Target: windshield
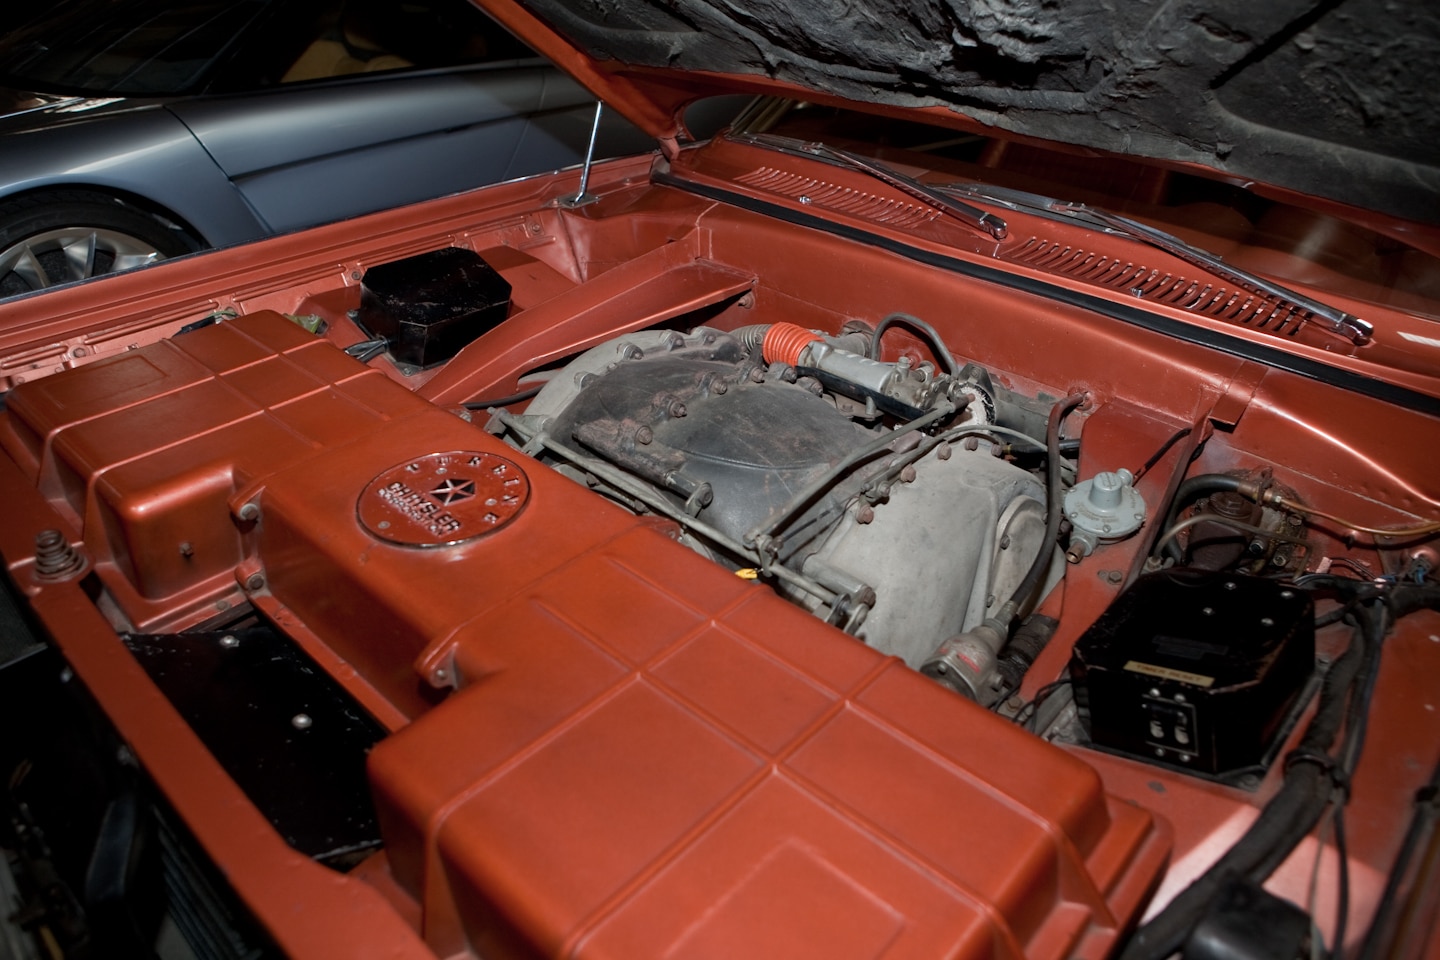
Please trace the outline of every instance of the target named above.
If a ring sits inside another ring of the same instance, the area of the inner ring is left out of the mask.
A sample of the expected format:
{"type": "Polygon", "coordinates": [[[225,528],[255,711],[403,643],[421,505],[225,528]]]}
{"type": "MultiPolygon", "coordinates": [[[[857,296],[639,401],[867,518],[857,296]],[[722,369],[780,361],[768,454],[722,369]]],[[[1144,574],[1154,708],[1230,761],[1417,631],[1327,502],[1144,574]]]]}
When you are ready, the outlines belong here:
{"type": "Polygon", "coordinates": [[[161,95],[185,93],[200,85],[209,70],[228,50],[238,35],[265,6],[264,0],[68,0],[58,0],[26,18],[0,40],[0,73],[9,83],[42,90],[118,95],[161,95]]]}
{"type": "Polygon", "coordinates": [[[1245,271],[1434,318],[1440,318],[1440,260],[1395,239],[1350,222],[1295,205],[1270,200],[1242,187],[1112,156],[1079,155],[919,123],[795,101],[768,98],[757,102],[738,119],[731,132],[742,134],[767,133],[814,141],[895,164],[911,164],[931,170],[923,179],[934,185],[969,180],[1091,205],[1157,226],[1245,271]]]}

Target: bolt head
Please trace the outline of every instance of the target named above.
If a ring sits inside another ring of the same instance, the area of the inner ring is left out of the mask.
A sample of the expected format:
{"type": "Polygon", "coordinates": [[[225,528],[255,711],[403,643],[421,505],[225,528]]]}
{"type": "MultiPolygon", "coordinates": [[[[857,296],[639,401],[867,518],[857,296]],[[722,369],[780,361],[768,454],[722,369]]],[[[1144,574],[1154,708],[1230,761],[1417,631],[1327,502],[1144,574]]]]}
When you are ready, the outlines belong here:
{"type": "Polygon", "coordinates": [[[239,643],[238,637],[232,634],[226,634],[219,639],[219,644],[222,648],[231,649],[238,647],[239,643]]]}
{"type": "Polygon", "coordinates": [[[292,717],[291,723],[294,728],[298,730],[306,730],[313,726],[313,720],[308,714],[302,713],[298,713],[292,717]]]}

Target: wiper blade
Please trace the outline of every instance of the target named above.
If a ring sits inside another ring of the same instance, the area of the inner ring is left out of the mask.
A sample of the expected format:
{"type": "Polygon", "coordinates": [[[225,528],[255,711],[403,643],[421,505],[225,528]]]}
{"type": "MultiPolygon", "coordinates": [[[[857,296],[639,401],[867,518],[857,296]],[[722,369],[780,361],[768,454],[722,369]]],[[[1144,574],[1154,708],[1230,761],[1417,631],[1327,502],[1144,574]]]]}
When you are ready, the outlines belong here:
{"type": "Polygon", "coordinates": [[[940,190],[863,156],[816,141],[811,141],[771,134],[737,134],[730,137],[736,141],[769,147],[788,153],[827,160],[864,173],[943,211],[995,239],[1002,240],[1009,234],[1005,220],[980,208],[956,200],[940,190]]]}
{"type": "Polygon", "coordinates": [[[1371,341],[1374,329],[1372,324],[1347,312],[1227,263],[1217,255],[1189,244],[1172,234],[1124,216],[1079,203],[1074,203],[1014,189],[967,183],[950,185],[938,189],[982,198],[1015,209],[1029,209],[1084,221],[1106,228],[1109,232],[1145,243],[1256,293],[1282,299],[1304,310],[1327,330],[1361,346],[1371,341]]]}

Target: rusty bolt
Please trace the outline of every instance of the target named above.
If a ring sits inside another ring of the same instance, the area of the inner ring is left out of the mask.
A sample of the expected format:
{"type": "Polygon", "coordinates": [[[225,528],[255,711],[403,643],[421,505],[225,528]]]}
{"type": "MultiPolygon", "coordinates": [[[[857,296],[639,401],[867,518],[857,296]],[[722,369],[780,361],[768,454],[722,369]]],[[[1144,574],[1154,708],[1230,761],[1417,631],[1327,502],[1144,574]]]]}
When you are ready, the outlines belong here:
{"type": "Polygon", "coordinates": [[[669,405],[668,411],[671,417],[678,419],[686,416],[688,411],[686,406],[683,402],[676,400],[669,405]]]}
{"type": "Polygon", "coordinates": [[[863,524],[869,524],[874,520],[875,514],[873,507],[868,504],[862,504],[857,511],[856,518],[858,523],[863,524]]]}
{"type": "Polygon", "coordinates": [[[728,391],[728,384],[723,381],[718,379],[712,383],[711,391],[716,395],[725,395],[728,391]]]}
{"type": "Polygon", "coordinates": [[[635,431],[635,439],[637,443],[644,445],[651,443],[654,438],[653,431],[649,426],[643,425],[635,431]]]}

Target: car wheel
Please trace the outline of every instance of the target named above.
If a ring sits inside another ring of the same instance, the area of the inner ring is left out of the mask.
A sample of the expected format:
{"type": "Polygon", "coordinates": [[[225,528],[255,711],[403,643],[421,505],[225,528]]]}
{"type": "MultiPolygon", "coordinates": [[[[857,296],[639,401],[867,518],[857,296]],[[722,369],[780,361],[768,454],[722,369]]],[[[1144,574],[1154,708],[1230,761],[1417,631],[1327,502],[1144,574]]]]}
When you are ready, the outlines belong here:
{"type": "Polygon", "coordinates": [[[69,191],[0,201],[0,296],[10,296],[140,266],[199,249],[200,244],[179,228],[117,198],[96,194],[69,191]]]}

